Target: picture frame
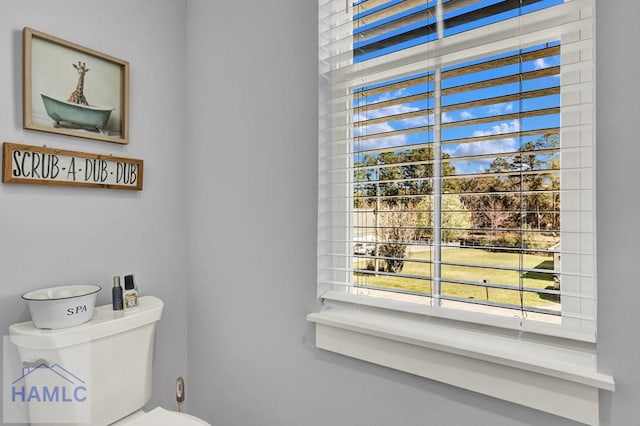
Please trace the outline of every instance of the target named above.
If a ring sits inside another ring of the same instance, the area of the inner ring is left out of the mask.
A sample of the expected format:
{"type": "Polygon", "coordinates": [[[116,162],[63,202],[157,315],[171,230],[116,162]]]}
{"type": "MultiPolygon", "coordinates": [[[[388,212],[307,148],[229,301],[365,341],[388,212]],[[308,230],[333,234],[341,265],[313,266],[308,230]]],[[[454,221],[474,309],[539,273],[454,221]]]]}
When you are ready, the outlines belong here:
{"type": "Polygon", "coordinates": [[[23,127],[27,129],[128,145],[129,139],[129,62],[30,28],[26,26],[23,30],[23,127]]]}

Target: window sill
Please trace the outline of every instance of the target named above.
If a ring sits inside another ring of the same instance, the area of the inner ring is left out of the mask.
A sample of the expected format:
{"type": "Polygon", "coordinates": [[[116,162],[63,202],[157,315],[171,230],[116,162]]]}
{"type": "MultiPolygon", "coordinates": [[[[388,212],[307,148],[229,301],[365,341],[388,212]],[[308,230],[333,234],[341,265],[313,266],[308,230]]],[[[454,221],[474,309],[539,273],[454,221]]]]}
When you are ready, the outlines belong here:
{"type": "Polygon", "coordinates": [[[316,324],[316,347],[470,390],[591,425],[599,425],[598,389],[613,391],[615,387],[613,377],[597,372],[594,345],[582,343],[574,345],[564,339],[529,339],[519,334],[490,330],[455,321],[447,321],[337,301],[325,301],[325,307],[321,312],[308,314],[307,319],[316,324]]]}

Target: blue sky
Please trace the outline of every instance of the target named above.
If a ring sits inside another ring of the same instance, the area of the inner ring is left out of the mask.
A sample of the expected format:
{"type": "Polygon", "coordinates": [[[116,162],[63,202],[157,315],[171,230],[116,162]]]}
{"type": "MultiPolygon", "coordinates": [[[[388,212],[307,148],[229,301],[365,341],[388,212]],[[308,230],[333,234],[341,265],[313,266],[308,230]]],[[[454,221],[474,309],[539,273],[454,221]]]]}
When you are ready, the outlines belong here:
{"type": "MultiPolygon", "coordinates": [[[[559,127],[559,113],[535,117],[521,118],[497,118],[491,122],[450,127],[442,129],[443,151],[452,157],[507,153],[517,151],[521,144],[539,137],[535,135],[525,138],[509,136],[500,138],[500,134],[559,127]],[[446,141],[469,137],[496,135],[496,138],[463,144],[447,144],[446,141]]],[[[360,112],[355,110],[354,121],[384,117],[416,111],[424,110],[425,114],[393,121],[385,121],[354,129],[356,137],[405,129],[416,128],[433,124],[434,118],[426,110],[433,107],[433,99],[415,101],[397,104],[360,112]]],[[[501,102],[491,105],[453,110],[442,113],[440,121],[444,124],[484,117],[509,114],[559,106],[560,98],[558,94],[509,102],[501,102]]],[[[446,107],[460,103],[552,87],[558,87],[560,83],[559,74],[528,80],[443,96],[442,105],[446,107]]],[[[442,80],[442,89],[532,71],[554,67],[560,64],[559,54],[526,62],[442,80]]],[[[355,150],[360,151],[390,147],[404,147],[434,141],[431,129],[414,133],[390,135],[382,135],[378,138],[356,141],[355,150]]],[[[367,97],[360,101],[362,105],[375,103],[433,91],[433,83],[412,86],[367,97]]],[[[492,158],[454,161],[457,174],[476,173],[486,170],[492,158]]],[[[443,71],[516,54],[516,50],[496,56],[493,56],[443,69],[443,71]]],[[[518,14],[517,10],[491,17],[488,22],[506,19],[518,14]]],[[[485,25],[485,20],[454,28],[457,32],[485,25]]],[[[544,0],[533,5],[537,9],[563,2],[560,0],[544,0]]],[[[494,0],[487,0],[470,7],[476,8],[501,2],[494,0]]],[[[522,51],[529,51],[560,44],[551,41],[548,45],[533,46],[522,51]]],[[[470,6],[453,12],[459,14],[468,13],[470,6]]],[[[418,76],[429,75],[429,69],[418,76]]],[[[532,6],[526,10],[535,10],[532,6]]],[[[367,60],[362,57],[357,60],[367,60]]]]}

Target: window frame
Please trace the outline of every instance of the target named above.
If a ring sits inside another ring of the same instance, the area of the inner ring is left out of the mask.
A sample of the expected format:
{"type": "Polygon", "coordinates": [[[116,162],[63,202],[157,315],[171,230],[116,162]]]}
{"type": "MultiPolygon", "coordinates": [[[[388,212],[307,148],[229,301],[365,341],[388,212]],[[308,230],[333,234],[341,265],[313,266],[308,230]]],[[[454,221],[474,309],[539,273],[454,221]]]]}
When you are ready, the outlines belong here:
{"type": "MultiPolygon", "coordinates": [[[[316,347],[467,389],[589,424],[598,424],[598,389],[613,391],[616,386],[612,377],[598,372],[595,341],[595,333],[585,334],[571,330],[553,329],[517,319],[500,319],[491,315],[453,310],[370,297],[364,292],[326,284],[332,281],[320,278],[331,261],[324,255],[323,240],[330,232],[319,214],[318,296],[323,302],[322,309],[306,317],[316,325],[316,347]]],[[[335,89],[329,81],[320,79],[321,139],[323,126],[322,119],[331,114],[323,103],[335,89]]],[[[344,199],[331,207],[350,212],[352,190],[343,187],[344,199]]],[[[482,41],[467,33],[473,58],[482,54],[482,41]]],[[[320,50],[321,75],[329,69],[328,52],[320,50]]],[[[319,176],[319,197],[331,183],[319,176]]],[[[320,0],[320,22],[329,17],[320,0]]],[[[347,168],[336,173],[349,181],[347,168]]],[[[589,0],[570,0],[574,3],[589,4],[589,0]]],[[[351,238],[343,237],[346,245],[351,246],[351,238]]],[[[348,146],[343,156],[349,157],[348,146]]],[[[398,61],[401,66],[404,60],[401,56],[398,61]]],[[[344,78],[357,78],[352,74],[344,78]]],[[[549,19],[554,19],[554,14],[549,14],[549,19]]],[[[447,41],[442,40],[445,49],[447,41]]]]}

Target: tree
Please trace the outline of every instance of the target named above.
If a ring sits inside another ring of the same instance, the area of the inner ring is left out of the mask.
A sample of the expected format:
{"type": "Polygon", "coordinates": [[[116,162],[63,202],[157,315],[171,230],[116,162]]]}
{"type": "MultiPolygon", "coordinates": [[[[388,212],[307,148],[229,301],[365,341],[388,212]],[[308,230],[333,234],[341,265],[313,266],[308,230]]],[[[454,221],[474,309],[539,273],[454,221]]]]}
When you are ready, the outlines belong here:
{"type": "MultiPolygon", "coordinates": [[[[473,226],[471,213],[461,200],[460,195],[456,194],[443,194],[441,198],[441,237],[443,241],[455,241],[466,237],[469,228],[473,226]]],[[[428,196],[423,198],[417,206],[416,223],[416,239],[433,239],[433,196],[428,196]]]]}
{"type": "Polygon", "coordinates": [[[404,259],[407,253],[407,244],[412,241],[415,235],[415,222],[414,215],[396,207],[384,213],[379,213],[381,217],[380,236],[382,243],[378,248],[378,252],[379,256],[383,257],[385,271],[396,273],[401,271],[404,265],[404,259]]]}
{"type": "Polygon", "coordinates": [[[494,237],[497,236],[497,230],[506,228],[558,229],[559,225],[559,159],[557,155],[559,148],[559,134],[553,133],[524,143],[515,155],[495,158],[487,169],[487,176],[460,180],[461,191],[472,194],[464,197],[463,202],[472,213],[472,217],[475,227],[492,229],[494,237]]]}
{"type": "Polygon", "coordinates": [[[559,226],[559,215],[555,212],[559,211],[559,203],[557,203],[559,195],[559,178],[558,174],[559,166],[559,135],[555,133],[546,135],[534,141],[527,141],[520,149],[521,154],[514,156],[511,167],[524,173],[522,185],[527,194],[523,198],[523,206],[525,211],[523,221],[526,225],[534,229],[545,229],[559,226]]]}
{"type": "Polygon", "coordinates": [[[456,194],[442,194],[442,239],[445,241],[455,241],[466,237],[468,233],[468,229],[473,226],[471,213],[462,202],[460,196],[456,194]]]}
{"type": "MultiPolygon", "coordinates": [[[[414,207],[421,200],[422,196],[433,193],[433,147],[421,147],[413,149],[410,148],[373,154],[365,154],[354,163],[354,180],[357,185],[357,207],[367,207],[363,204],[375,205],[375,197],[382,197],[384,203],[390,206],[404,205],[414,207]]],[[[442,175],[447,176],[455,175],[455,168],[447,161],[442,162],[442,175]]],[[[448,190],[452,189],[456,182],[452,180],[445,184],[448,190]]],[[[449,158],[449,154],[443,154],[444,161],[449,158]]]]}

